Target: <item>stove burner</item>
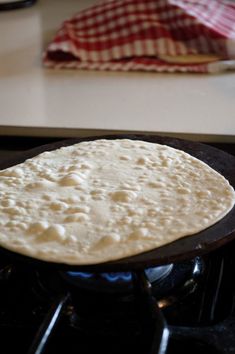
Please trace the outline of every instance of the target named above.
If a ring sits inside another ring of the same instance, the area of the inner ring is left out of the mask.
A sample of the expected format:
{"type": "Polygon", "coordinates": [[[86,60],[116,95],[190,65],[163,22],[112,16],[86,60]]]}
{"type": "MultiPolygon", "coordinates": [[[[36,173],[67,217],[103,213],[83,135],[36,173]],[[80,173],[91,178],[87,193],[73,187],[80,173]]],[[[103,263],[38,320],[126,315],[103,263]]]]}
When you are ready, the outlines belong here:
{"type": "MultiPolygon", "coordinates": [[[[195,259],[185,262],[174,264],[170,264],[147,269],[145,272],[147,279],[151,284],[152,288],[152,292],[157,301],[160,308],[165,308],[180,301],[196,290],[199,281],[198,278],[200,278],[204,272],[204,262],[201,257],[196,257],[195,259]]],[[[60,272],[59,274],[67,286],[73,294],[76,294],[75,298],[75,302],[79,299],[85,297],[92,307],[95,292],[95,301],[100,301],[102,302],[105,297],[105,304],[109,301],[108,297],[115,297],[119,301],[125,301],[133,299],[134,295],[133,276],[132,272],[102,273],[78,272],[60,272]]]]}
{"type": "MultiPolygon", "coordinates": [[[[133,288],[132,280],[132,276],[131,272],[102,273],[76,272],[67,272],[62,274],[63,278],[67,280],[70,283],[78,287],[89,290],[93,290],[99,292],[105,292],[110,293],[114,292],[117,293],[129,291],[133,288]]],[[[158,282],[160,281],[169,275],[173,267],[173,263],[168,265],[155,267],[147,269],[145,272],[149,281],[152,283],[158,282]]]]}
{"type": "MultiPolygon", "coordinates": [[[[92,333],[97,336],[105,337],[109,336],[114,337],[134,337],[141,333],[138,319],[137,308],[139,308],[136,282],[139,272],[100,273],[76,272],[60,272],[59,274],[67,286],[73,302],[72,310],[69,322],[72,328],[79,331],[85,335],[92,333]],[[80,305],[86,302],[86,306],[80,305]]],[[[191,297],[195,294],[201,279],[204,274],[204,261],[198,257],[189,261],[176,264],[172,264],[151,268],[145,270],[146,279],[151,285],[151,291],[158,307],[170,313],[173,323],[179,321],[176,310],[176,319],[173,315],[175,306],[179,307],[185,300],[190,302],[191,297]]],[[[185,311],[189,313],[186,307],[185,311]]]]}

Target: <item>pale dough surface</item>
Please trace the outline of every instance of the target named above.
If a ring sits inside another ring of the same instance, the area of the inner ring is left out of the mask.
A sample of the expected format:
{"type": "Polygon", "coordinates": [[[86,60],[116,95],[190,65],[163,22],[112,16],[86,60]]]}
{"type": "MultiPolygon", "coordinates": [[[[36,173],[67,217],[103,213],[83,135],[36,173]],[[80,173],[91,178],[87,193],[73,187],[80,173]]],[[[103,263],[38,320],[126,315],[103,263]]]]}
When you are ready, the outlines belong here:
{"type": "Polygon", "coordinates": [[[94,264],[134,255],[156,248],[188,235],[196,233],[212,225],[224,217],[233,207],[235,200],[235,192],[226,179],[206,164],[182,151],[158,144],[124,139],[104,140],[85,142],[41,154],[23,163],[0,172],[0,245],[8,249],[43,260],[71,264],[94,264]]]}

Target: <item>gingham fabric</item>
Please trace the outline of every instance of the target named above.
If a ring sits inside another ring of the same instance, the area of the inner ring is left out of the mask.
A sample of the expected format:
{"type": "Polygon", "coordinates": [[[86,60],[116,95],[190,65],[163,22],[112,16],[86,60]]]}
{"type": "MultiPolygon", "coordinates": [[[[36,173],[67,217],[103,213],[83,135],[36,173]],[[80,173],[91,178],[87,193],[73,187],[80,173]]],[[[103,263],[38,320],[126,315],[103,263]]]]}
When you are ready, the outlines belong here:
{"type": "Polygon", "coordinates": [[[218,0],[107,0],[78,13],[72,18],[64,22],[54,39],[49,45],[43,59],[45,67],[53,68],[86,69],[95,70],[129,71],[182,72],[215,72],[230,69],[235,69],[235,2],[218,0]]]}

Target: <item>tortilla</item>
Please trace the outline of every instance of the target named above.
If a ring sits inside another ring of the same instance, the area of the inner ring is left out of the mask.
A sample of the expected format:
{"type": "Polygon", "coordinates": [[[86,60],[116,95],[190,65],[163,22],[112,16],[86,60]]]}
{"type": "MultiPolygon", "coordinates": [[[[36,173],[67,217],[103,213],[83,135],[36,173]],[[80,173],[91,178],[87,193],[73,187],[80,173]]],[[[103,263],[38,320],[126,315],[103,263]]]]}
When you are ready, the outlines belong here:
{"type": "Polygon", "coordinates": [[[158,58],[166,62],[174,64],[190,64],[188,65],[195,64],[205,64],[217,61],[222,60],[222,58],[216,55],[211,54],[194,54],[190,55],[178,55],[174,56],[164,55],[159,55],[158,58]]]}
{"type": "Polygon", "coordinates": [[[159,247],[203,230],[221,220],[232,208],[235,202],[235,191],[224,177],[201,161],[182,151],[163,145],[134,140],[123,139],[109,140],[102,139],[77,144],[41,154],[13,167],[0,171],[0,245],[7,249],[42,260],[75,265],[95,264],[135,255],[159,247]]]}

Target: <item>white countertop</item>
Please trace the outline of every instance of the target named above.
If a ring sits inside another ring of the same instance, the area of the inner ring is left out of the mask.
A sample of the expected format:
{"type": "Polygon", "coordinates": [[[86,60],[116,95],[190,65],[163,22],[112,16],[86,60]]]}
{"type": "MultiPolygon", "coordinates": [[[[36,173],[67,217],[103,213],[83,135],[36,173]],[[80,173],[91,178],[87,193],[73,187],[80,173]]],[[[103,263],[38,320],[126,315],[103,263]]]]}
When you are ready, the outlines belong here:
{"type": "Polygon", "coordinates": [[[37,4],[31,8],[0,13],[0,134],[32,135],[47,136],[69,136],[99,134],[112,131],[117,132],[123,131],[161,133],[169,135],[184,136],[198,140],[217,141],[235,141],[235,73],[230,73],[213,76],[205,75],[138,73],[120,73],[71,71],[65,70],[61,71],[44,69],[41,63],[41,54],[46,45],[53,36],[63,20],[69,17],[79,10],[93,4],[95,0],[38,0],[37,4]]]}

